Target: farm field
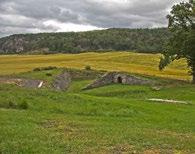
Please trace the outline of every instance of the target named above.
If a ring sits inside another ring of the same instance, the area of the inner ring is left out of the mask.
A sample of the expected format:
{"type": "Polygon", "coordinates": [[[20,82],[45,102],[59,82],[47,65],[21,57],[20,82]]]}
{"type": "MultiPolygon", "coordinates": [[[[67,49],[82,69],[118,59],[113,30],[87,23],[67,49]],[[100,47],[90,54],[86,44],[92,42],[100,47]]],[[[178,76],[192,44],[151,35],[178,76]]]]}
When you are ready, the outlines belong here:
{"type": "Polygon", "coordinates": [[[91,66],[94,70],[117,71],[122,71],[137,74],[168,78],[174,79],[187,80],[191,80],[191,78],[188,74],[188,70],[187,69],[185,60],[180,60],[173,63],[163,71],[161,73],[158,69],[159,60],[160,56],[159,54],[144,54],[128,52],[109,52],[107,53],[93,53],[71,54],[66,54],[44,55],[12,55],[0,56],[0,75],[4,75],[23,72],[30,71],[35,68],[38,67],[54,66],[63,67],[83,69],[86,66],[91,66]]]}
{"type": "Polygon", "coordinates": [[[149,55],[145,54],[112,52],[99,54],[95,53],[89,53],[74,55],[28,55],[0,56],[0,68],[1,76],[44,80],[47,85],[39,89],[32,89],[9,84],[0,83],[0,153],[100,153],[119,153],[150,154],[191,154],[195,153],[195,86],[186,81],[191,79],[187,73],[185,60],[178,61],[173,64],[163,72],[158,71],[158,65],[159,55],[149,55]],[[87,85],[101,75],[106,73],[98,70],[111,71],[122,71],[139,75],[155,82],[155,85],[133,85],[111,84],[111,85],[89,90],[81,90],[87,85]],[[73,72],[72,83],[67,91],[56,91],[49,86],[55,76],[59,75],[62,71],[67,70],[61,67],[67,67],[73,72]],[[153,98],[167,100],[183,101],[187,104],[177,103],[168,103],[149,100],[153,98]],[[62,68],[47,70],[31,71],[36,67],[57,66],[62,68]],[[84,70],[85,66],[91,66],[92,70],[84,70]],[[153,86],[161,87],[156,89],[153,86]]]}

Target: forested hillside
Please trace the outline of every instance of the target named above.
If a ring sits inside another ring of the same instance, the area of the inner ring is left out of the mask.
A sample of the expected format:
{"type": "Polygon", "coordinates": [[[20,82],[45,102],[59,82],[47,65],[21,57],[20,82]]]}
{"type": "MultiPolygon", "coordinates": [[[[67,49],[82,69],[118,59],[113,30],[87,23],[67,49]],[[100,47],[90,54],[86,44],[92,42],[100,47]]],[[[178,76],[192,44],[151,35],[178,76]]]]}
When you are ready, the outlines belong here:
{"type": "Polygon", "coordinates": [[[50,33],[28,34],[19,34],[6,37],[0,39],[0,54],[31,53],[77,53],[89,51],[94,51],[98,52],[107,51],[130,51],[151,53],[155,53],[163,51],[163,47],[166,41],[170,36],[170,34],[167,29],[163,28],[153,29],[118,29],[112,28],[114,29],[101,30],[85,32],[50,33]]]}

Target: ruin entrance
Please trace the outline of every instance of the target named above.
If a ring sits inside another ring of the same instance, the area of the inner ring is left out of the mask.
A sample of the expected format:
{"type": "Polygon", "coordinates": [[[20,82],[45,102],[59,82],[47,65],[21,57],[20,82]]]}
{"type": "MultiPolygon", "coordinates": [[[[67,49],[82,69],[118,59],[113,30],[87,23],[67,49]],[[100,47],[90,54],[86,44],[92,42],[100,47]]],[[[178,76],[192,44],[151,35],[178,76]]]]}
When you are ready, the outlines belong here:
{"type": "Polygon", "coordinates": [[[119,76],[117,79],[117,83],[123,84],[122,83],[122,77],[119,76]]]}

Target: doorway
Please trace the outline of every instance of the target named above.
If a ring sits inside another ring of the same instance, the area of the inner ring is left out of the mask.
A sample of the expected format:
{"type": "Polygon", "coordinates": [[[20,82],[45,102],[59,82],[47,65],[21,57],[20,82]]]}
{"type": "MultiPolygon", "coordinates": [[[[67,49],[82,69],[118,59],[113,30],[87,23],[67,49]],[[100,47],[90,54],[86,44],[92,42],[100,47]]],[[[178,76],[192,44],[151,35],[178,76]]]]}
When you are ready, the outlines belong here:
{"type": "Polygon", "coordinates": [[[120,83],[121,85],[122,81],[122,77],[119,76],[117,79],[117,83],[120,83]]]}

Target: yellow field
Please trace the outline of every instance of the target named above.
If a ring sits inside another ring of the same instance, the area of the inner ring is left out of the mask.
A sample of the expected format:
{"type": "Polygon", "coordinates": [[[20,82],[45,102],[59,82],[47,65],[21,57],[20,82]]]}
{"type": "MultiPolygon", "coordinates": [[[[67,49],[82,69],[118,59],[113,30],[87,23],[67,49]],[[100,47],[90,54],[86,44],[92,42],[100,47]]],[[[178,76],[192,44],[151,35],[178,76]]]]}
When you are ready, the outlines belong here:
{"type": "Polygon", "coordinates": [[[153,55],[155,54],[145,54],[126,52],[119,52],[99,53],[95,53],[89,52],[91,53],[75,54],[66,54],[44,55],[6,55],[0,56],[0,75],[3,75],[16,73],[29,71],[37,67],[53,66],[64,67],[77,68],[82,69],[88,65],[97,70],[118,71],[122,71],[147,75],[176,79],[187,80],[191,80],[191,78],[188,74],[187,66],[185,60],[180,60],[173,63],[162,72],[158,71],[158,67],[160,55],[159,54],[153,55]]]}

